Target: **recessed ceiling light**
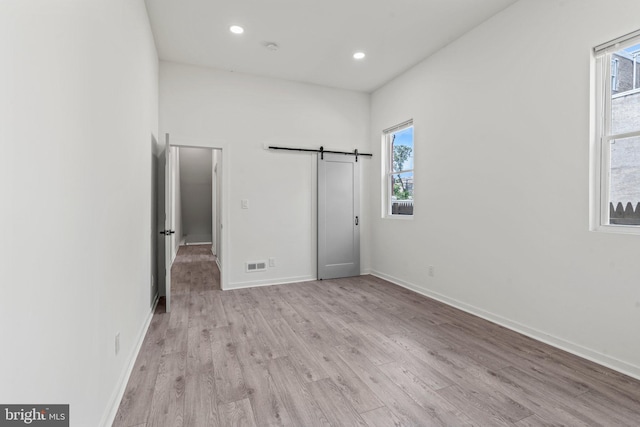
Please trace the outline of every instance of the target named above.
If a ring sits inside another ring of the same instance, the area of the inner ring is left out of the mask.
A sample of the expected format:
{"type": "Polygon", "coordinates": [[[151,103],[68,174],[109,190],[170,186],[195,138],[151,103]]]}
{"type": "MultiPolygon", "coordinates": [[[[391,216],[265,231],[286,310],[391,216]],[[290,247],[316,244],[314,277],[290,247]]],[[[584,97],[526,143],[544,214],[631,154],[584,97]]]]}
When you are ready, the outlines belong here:
{"type": "Polygon", "coordinates": [[[357,52],[353,54],[353,58],[356,59],[362,59],[366,56],[364,52],[357,52]]]}
{"type": "Polygon", "coordinates": [[[229,29],[232,33],[237,34],[241,34],[245,31],[244,30],[241,26],[236,25],[232,25],[229,29]]]}

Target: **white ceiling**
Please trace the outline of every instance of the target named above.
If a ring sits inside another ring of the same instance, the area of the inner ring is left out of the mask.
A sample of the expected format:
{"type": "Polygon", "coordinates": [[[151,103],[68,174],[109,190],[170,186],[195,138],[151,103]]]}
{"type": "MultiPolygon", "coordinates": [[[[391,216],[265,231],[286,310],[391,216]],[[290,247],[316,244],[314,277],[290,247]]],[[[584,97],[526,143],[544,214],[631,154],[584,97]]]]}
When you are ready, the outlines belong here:
{"type": "Polygon", "coordinates": [[[146,0],[148,10],[160,58],[165,60],[360,91],[371,92],[516,1],[512,0],[146,0]],[[229,26],[233,24],[244,26],[245,33],[239,36],[230,33],[229,26]],[[353,52],[363,50],[367,55],[364,60],[357,61],[352,58],[353,52]],[[267,42],[276,42],[280,47],[278,51],[270,51],[262,45],[267,42]]]}

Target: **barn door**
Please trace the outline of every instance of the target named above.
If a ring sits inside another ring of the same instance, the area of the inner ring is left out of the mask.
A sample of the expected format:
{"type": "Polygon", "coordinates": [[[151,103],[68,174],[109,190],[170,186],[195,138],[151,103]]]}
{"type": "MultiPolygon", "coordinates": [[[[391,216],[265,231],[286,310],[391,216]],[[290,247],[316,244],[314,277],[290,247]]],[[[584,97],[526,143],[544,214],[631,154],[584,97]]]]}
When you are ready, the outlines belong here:
{"type": "Polygon", "coordinates": [[[318,155],[318,279],[327,279],[360,275],[360,234],[359,229],[360,217],[360,175],[359,164],[354,156],[348,155],[323,153],[318,155]]]}

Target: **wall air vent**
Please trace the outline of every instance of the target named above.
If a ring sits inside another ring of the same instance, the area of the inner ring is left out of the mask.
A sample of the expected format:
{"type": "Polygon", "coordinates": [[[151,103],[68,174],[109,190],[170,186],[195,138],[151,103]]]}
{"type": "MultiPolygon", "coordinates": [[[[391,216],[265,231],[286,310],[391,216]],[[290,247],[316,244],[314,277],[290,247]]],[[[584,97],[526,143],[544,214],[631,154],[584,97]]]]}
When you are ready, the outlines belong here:
{"type": "Polygon", "coordinates": [[[266,271],[267,266],[267,262],[265,261],[253,261],[251,262],[247,262],[246,265],[246,272],[251,272],[266,271]]]}

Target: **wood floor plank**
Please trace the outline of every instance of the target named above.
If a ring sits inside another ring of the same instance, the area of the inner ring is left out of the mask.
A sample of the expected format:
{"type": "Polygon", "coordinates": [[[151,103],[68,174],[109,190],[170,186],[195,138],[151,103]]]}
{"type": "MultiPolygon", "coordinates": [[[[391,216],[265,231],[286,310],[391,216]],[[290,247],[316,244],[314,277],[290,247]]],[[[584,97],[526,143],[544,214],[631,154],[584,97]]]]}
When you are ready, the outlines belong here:
{"type": "Polygon", "coordinates": [[[185,394],[184,425],[191,427],[210,427],[225,426],[219,422],[215,383],[215,375],[212,361],[206,369],[202,367],[196,372],[187,374],[186,381],[185,394]]]}
{"type": "Polygon", "coordinates": [[[207,316],[209,310],[206,296],[208,292],[199,290],[198,291],[194,291],[189,294],[189,315],[190,319],[194,317],[198,317],[207,316]]]}
{"type": "Polygon", "coordinates": [[[369,427],[411,427],[410,425],[405,423],[386,407],[382,407],[361,414],[361,416],[369,427]]]}
{"type": "Polygon", "coordinates": [[[239,307],[235,305],[235,298],[222,295],[221,297],[221,301],[225,310],[225,314],[228,322],[233,339],[237,342],[240,340],[250,340],[254,338],[253,328],[251,329],[242,311],[238,309],[239,307]]]}
{"type": "Polygon", "coordinates": [[[281,288],[277,286],[259,287],[259,295],[261,295],[261,299],[264,303],[261,310],[267,319],[272,318],[294,315],[296,312],[282,296],[282,293],[277,290],[281,288]]]}
{"type": "Polygon", "coordinates": [[[376,396],[372,391],[340,357],[336,356],[332,360],[334,368],[330,373],[330,377],[338,387],[344,397],[355,409],[358,413],[366,412],[384,405],[383,401],[376,396]]]}
{"type": "Polygon", "coordinates": [[[285,320],[280,318],[269,320],[270,326],[280,343],[281,347],[285,350],[288,357],[294,364],[301,379],[307,382],[317,381],[318,379],[328,378],[328,375],[322,367],[321,361],[317,359],[317,354],[310,350],[308,345],[293,331],[285,320]]]}
{"type": "Polygon", "coordinates": [[[275,389],[273,378],[267,367],[267,363],[269,359],[262,359],[258,349],[254,343],[247,341],[243,341],[237,344],[239,357],[242,362],[241,364],[244,378],[255,419],[263,426],[288,426],[293,425],[291,419],[275,389]]]}
{"type": "Polygon", "coordinates": [[[125,427],[146,422],[155,390],[164,344],[164,338],[169,321],[169,315],[157,313],[152,320],[147,334],[135,363],[133,370],[112,426],[125,427]]]}
{"type": "Polygon", "coordinates": [[[159,303],[138,356],[113,425],[118,427],[251,425],[270,426],[360,425],[381,426],[465,425],[570,426],[636,426],[640,417],[640,382],[489,322],[371,276],[309,282],[221,292],[220,275],[209,245],[181,247],[171,272],[174,286],[172,312],[166,315],[162,299],[159,303]]]}
{"type": "Polygon", "coordinates": [[[466,355],[478,363],[492,370],[498,370],[506,367],[511,366],[512,362],[505,358],[484,340],[471,334],[466,333],[449,324],[442,324],[437,327],[442,341],[446,342],[450,348],[452,348],[459,352],[465,352],[466,355]]]}
{"type": "Polygon", "coordinates": [[[231,427],[256,427],[257,425],[254,419],[251,404],[248,399],[241,400],[220,405],[219,410],[221,422],[221,425],[231,427]]]}
{"type": "Polygon", "coordinates": [[[453,384],[460,376],[466,366],[458,364],[454,361],[442,356],[435,350],[431,350],[424,347],[407,336],[393,335],[390,338],[399,346],[407,352],[405,358],[409,361],[413,359],[417,360],[416,365],[426,365],[424,372],[429,373],[438,372],[429,376],[429,381],[433,382],[432,389],[441,388],[453,384]]]}
{"type": "Polygon", "coordinates": [[[612,400],[606,396],[594,390],[591,390],[575,398],[577,405],[582,412],[595,411],[592,415],[592,419],[597,419],[597,414],[601,414],[609,420],[610,425],[638,425],[640,422],[640,409],[630,409],[620,405],[618,401],[612,400]]]}
{"type": "MultiPolygon", "coordinates": [[[[437,393],[462,410],[480,425],[503,426],[512,426],[514,422],[519,421],[526,416],[516,420],[511,419],[502,413],[502,405],[498,405],[492,404],[485,399],[481,399],[473,390],[467,390],[457,385],[453,385],[446,388],[438,390],[437,393]]],[[[530,413],[525,416],[533,415],[530,413]]]]}
{"type": "Polygon", "coordinates": [[[235,292],[238,298],[238,300],[243,311],[259,309],[260,307],[260,303],[258,299],[256,299],[255,292],[248,288],[246,289],[239,289],[232,292],[235,292]]]}
{"type": "Polygon", "coordinates": [[[465,371],[471,374],[466,378],[475,380],[476,384],[480,383],[482,385],[481,392],[486,393],[497,391],[521,403],[541,418],[569,426],[583,426],[594,425],[591,421],[577,413],[570,403],[543,392],[541,393],[537,384],[525,381],[512,381],[507,374],[516,368],[508,367],[501,370],[495,371],[484,369],[479,369],[469,368],[465,371]]]}
{"type": "Polygon", "coordinates": [[[194,375],[202,371],[208,372],[213,363],[212,345],[211,338],[211,328],[208,317],[198,317],[192,319],[187,330],[187,373],[194,375]]]}
{"type": "Polygon", "coordinates": [[[186,353],[188,345],[188,329],[183,327],[178,329],[174,328],[166,330],[164,349],[163,347],[163,354],[178,353],[186,353]]]}
{"type": "Polygon", "coordinates": [[[233,402],[247,397],[247,392],[241,368],[236,352],[236,345],[232,339],[229,327],[211,328],[212,355],[215,377],[216,395],[218,404],[233,402]]]}
{"type": "Polygon", "coordinates": [[[289,305],[294,309],[293,313],[283,316],[286,319],[293,329],[297,330],[313,330],[317,328],[322,328],[324,323],[322,319],[316,311],[308,309],[310,306],[293,303],[289,305]]]}
{"type": "Polygon", "coordinates": [[[566,391],[562,384],[558,385],[553,378],[544,379],[514,367],[508,367],[495,373],[503,382],[508,382],[524,390],[529,398],[535,401],[545,402],[549,400],[554,403],[546,405],[547,409],[552,410],[555,406],[559,406],[561,412],[557,414],[555,410],[549,418],[556,420],[562,420],[565,416],[561,413],[566,412],[572,417],[579,420],[576,425],[586,424],[587,425],[608,425],[607,417],[597,410],[592,407],[581,404],[576,400],[576,396],[566,391]]]}
{"type": "Polygon", "coordinates": [[[184,415],[185,371],[185,355],[181,353],[162,354],[160,368],[156,382],[154,395],[151,403],[149,417],[147,424],[150,427],[176,425],[183,425],[184,415]]]}
{"type": "Polygon", "coordinates": [[[338,349],[340,356],[344,361],[376,395],[401,421],[405,425],[423,425],[446,426],[437,419],[433,417],[400,388],[383,374],[378,367],[374,365],[356,347],[344,347],[340,346],[338,349]]]}
{"type": "Polygon", "coordinates": [[[188,324],[189,318],[189,312],[188,308],[189,300],[189,294],[185,293],[181,293],[183,294],[173,295],[171,301],[173,310],[169,314],[170,318],[169,323],[169,328],[178,330],[186,328],[188,324]]]}
{"type": "Polygon", "coordinates": [[[287,352],[283,348],[278,338],[267,321],[259,310],[252,309],[244,310],[244,317],[247,322],[248,326],[251,330],[254,338],[260,345],[263,356],[270,359],[287,356],[287,352]]]}
{"type": "Polygon", "coordinates": [[[366,422],[361,417],[349,401],[345,399],[341,392],[339,387],[330,379],[324,379],[308,384],[311,394],[326,417],[329,424],[336,427],[345,426],[366,426],[366,422]]]}
{"type": "Polygon", "coordinates": [[[327,420],[325,415],[321,410],[304,382],[299,379],[293,364],[287,356],[268,361],[268,369],[273,380],[274,387],[278,395],[291,419],[292,425],[309,427],[314,426],[323,426],[327,424],[327,420]]]}
{"type": "Polygon", "coordinates": [[[547,420],[536,414],[534,414],[515,423],[515,426],[522,427],[561,427],[566,425],[563,424],[547,420]]]}
{"type": "Polygon", "coordinates": [[[211,326],[216,327],[228,326],[229,324],[223,305],[222,301],[221,294],[215,291],[206,292],[206,296],[205,300],[207,305],[207,315],[211,322],[211,326]]]}
{"type": "Polygon", "coordinates": [[[440,424],[450,426],[454,425],[459,426],[473,426],[473,420],[445,399],[439,395],[417,376],[397,362],[394,362],[379,366],[380,370],[409,396],[424,409],[429,412],[430,416],[440,424]]]}

